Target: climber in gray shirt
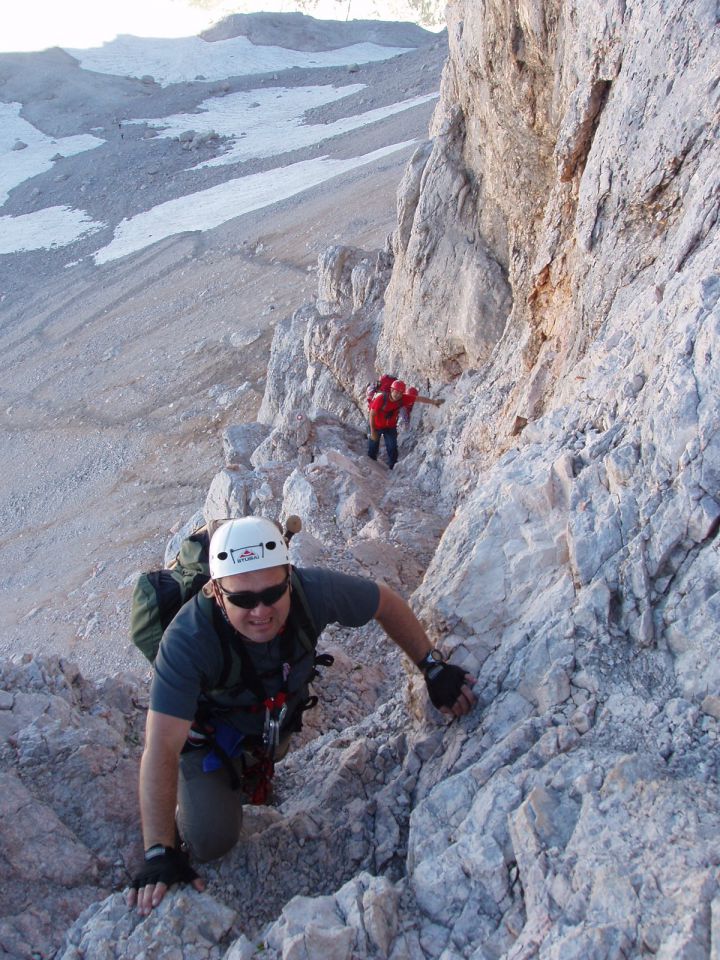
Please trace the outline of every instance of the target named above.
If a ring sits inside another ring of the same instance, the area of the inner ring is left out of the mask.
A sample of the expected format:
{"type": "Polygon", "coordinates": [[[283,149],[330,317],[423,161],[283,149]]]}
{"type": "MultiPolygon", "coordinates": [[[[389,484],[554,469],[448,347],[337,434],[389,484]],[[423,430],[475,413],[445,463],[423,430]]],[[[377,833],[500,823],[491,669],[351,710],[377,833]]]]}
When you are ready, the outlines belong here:
{"type": "Polygon", "coordinates": [[[205,885],[190,864],[190,854],[199,861],[213,860],[227,853],[239,839],[243,802],[267,802],[274,765],[287,752],[292,734],[301,728],[303,711],[314,704],[307,688],[318,668],[333,659],[316,653],[317,637],[330,622],[357,628],[374,619],[423,672],[432,704],[451,717],[467,714],[474,702],[472,677],[433,650],[424,630],[405,601],[387,585],[318,568],[292,569],[286,542],[273,521],[249,516],[224,523],[210,541],[210,582],[184,605],[165,632],[155,663],[140,774],[140,801],[145,857],[128,895],[128,905],[146,915],[161,902],[169,885],[187,881],[200,891],[205,885]]]}

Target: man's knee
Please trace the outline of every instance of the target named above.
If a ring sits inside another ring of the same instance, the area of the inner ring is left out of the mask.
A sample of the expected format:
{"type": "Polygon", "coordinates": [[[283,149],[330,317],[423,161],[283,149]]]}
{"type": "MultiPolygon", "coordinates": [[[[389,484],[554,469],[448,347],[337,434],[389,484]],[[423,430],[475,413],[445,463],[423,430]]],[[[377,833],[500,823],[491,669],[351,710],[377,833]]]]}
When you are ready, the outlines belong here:
{"type": "Polygon", "coordinates": [[[223,857],[232,850],[239,840],[239,830],[233,836],[225,835],[212,835],[205,833],[195,834],[184,841],[192,858],[199,862],[212,861],[223,857]]]}
{"type": "Polygon", "coordinates": [[[194,859],[204,862],[217,859],[226,855],[237,843],[240,837],[242,822],[242,807],[237,796],[237,805],[232,811],[226,807],[223,811],[208,809],[191,811],[195,815],[187,816],[182,808],[177,811],[178,828],[182,839],[194,859]]]}

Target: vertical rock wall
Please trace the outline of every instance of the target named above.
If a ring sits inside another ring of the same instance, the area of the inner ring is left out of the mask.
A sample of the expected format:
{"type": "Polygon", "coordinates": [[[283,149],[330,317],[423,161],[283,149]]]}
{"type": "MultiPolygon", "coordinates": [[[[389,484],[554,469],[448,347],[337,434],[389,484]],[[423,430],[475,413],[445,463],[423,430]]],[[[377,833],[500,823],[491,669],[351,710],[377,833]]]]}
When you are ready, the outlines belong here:
{"type": "Polygon", "coordinates": [[[450,50],[430,148],[418,156],[399,197],[400,225],[394,237],[396,265],[388,292],[385,329],[380,346],[381,362],[447,382],[468,371],[483,370],[477,416],[465,426],[468,447],[486,452],[559,401],[577,396],[576,364],[589,353],[601,333],[644,307],[629,307],[630,300],[648,290],[658,298],[673,275],[685,268],[715,220],[717,201],[717,95],[716,12],[715,3],[504,2],[489,0],[483,4],[451,2],[447,9],[450,50]]]}

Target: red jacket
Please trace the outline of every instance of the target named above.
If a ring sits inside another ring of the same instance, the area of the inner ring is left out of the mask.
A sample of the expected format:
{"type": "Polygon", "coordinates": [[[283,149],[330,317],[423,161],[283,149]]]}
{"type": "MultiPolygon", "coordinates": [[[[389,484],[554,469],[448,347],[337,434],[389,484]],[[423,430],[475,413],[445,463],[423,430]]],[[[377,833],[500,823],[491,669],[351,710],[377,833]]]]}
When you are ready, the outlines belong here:
{"type": "Polygon", "coordinates": [[[415,401],[415,396],[405,394],[396,401],[391,400],[389,394],[377,392],[370,403],[370,409],[373,413],[374,427],[379,430],[397,427],[399,412],[404,407],[411,408],[415,401]]]}

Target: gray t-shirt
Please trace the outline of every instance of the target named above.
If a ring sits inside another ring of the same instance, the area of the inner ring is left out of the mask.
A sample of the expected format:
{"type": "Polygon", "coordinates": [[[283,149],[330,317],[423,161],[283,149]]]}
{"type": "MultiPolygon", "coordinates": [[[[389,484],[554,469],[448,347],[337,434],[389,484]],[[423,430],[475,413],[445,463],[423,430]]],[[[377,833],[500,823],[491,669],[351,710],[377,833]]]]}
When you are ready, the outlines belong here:
{"type": "MultiPolygon", "coordinates": [[[[197,596],[184,605],[165,632],[154,665],[154,674],[150,692],[150,706],[154,711],[192,721],[205,691],[214,690],[223,671],[223,647],[214,622],[204,613],[197,596]]],[[[347,575],[320,568],[308,568],[295,571],[305,594],[315,627],[319,634],[330,622],[350,627],[359,627],[369,622],[378,610],[379,588],[375,581],[347,575]]],[[[273,666],[281,667],[281,655],[278,637],[266,643],[258,644],[245,641],[244,646],[258,671],[266,675],[273,666]]],[[[305,689],[313,666],[313,655],[299,647],[287,684],[288,693],[300,696],[305,689]]],[[[245,707],[258,700],[250,690],[244,689],[230,691],[225,697],[213,695],[213,701],[228,709],[245,707]]],[[[274,695],[281,681],[274,684],[270,680],[267,695],[274,695]]]]}

